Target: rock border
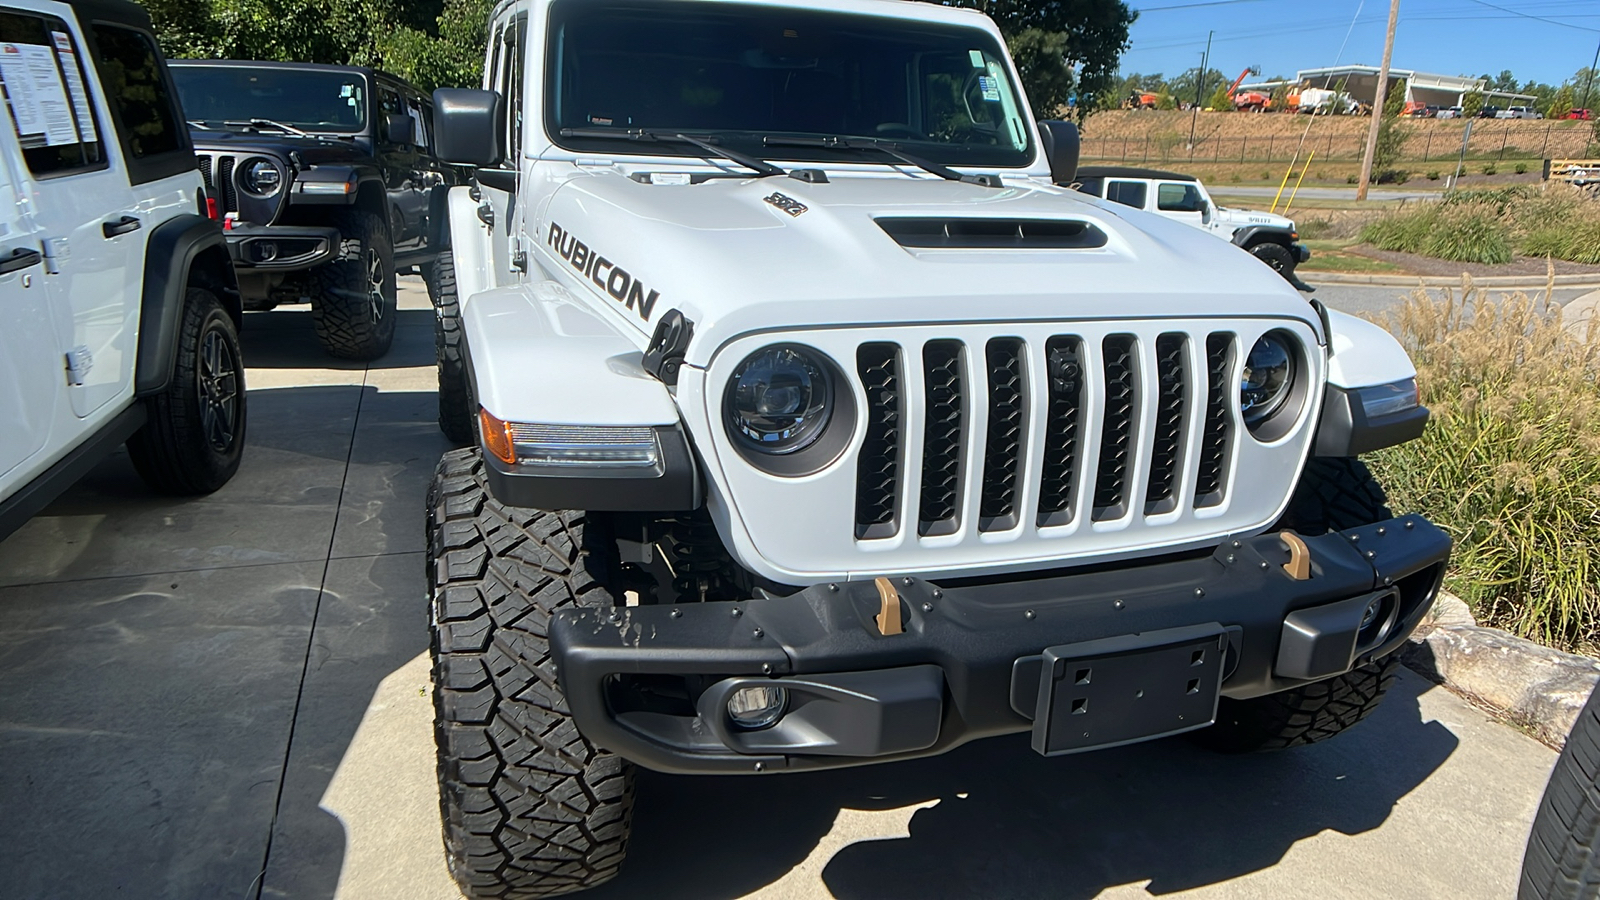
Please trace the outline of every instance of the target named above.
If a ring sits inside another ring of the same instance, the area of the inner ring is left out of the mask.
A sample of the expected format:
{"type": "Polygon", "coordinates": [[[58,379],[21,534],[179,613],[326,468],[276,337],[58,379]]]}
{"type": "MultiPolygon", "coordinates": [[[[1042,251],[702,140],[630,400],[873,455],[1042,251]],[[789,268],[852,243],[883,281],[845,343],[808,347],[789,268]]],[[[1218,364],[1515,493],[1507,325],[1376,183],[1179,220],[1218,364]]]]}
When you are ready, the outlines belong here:
{"type": "Polygon", "coordinates": [[[1558,751],[1600,677],[1600,660],[1548,648],[1498,629],[1478,626],[1466,602],[1443,590],[1402,653],[1405,665],[1427,678],[1496,713],[1558,751]]]}

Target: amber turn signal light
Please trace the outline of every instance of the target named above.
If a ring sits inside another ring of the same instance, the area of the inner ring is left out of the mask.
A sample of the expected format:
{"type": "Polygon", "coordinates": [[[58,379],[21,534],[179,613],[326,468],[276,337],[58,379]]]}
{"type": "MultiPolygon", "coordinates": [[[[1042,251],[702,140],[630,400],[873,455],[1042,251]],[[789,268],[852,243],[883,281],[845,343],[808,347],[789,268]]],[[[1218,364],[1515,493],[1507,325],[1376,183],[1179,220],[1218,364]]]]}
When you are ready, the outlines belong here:
{"type": "Polygon", "coordinates": [[[509,424],[495,417],[480,406],[480,421],[483,444],[486,450],[508,465],[515,465],[517,460],[509,424]]]}

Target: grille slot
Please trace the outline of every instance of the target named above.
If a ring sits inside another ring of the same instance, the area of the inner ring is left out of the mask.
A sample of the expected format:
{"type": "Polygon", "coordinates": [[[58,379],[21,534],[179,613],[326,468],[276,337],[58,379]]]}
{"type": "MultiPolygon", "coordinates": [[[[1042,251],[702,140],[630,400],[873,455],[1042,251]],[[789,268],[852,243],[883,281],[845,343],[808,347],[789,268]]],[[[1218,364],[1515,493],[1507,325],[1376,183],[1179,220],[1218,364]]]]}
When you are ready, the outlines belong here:
{"type": "Polygon", "coordinates": [[[1120,519],[1126,514],[1128,472],[1135,436],[1138,400],[1137,360],[1133,335],[1110,335],[1102,341],[1105,405],[1094,499],[1093,519],[1097,521],[1120,519]]]}
{"type": "Polygon", "coordinates": [[[900,347],[891,343],[865,343],[857,349],[857,368],[866,396],[866,433],[857,463],[855,535],[859,539],[891,537],[898,532],[897,513],[898,509],[903,395],[900,368],[900,347]]]}
{"type": "Polygon", "coordinates": [[[222,212],[237,212],[239,208],[236,188],[233,177],[236,160],[235,156],[219,154],[215,156],[214,175],[216,184],[214,188],[215,192],[222,204],[222,212]]]}
{"type": "Polygon", "coordinates": [[[1228,333],[1213,333],[1208,336],[1206,343],[1207,395],[1204,423],[1200,445],[1194,506],[1200,508],[1220,505],[1224,496],[1226,465],[1230,449],[1229,384],[1235,336],[1228,333]]]}
{"type": "Polygon", "coordinates": [[[923,346],[923,360],[925,387],[925,421],[918,531],[922,535],[951,534],[959,528],[958,509],[962,485],[964,421],[964,362],[961,342],[953,340],[934,340],[923,346]]]}
{"type": "Polygon", "coordinates": [[[1186,337],[1177,333],[1163,333],[1156,339],[1157,389],[1156,409],[1152,426],[1153,438],[1150,468],[1145,501],[1146,515],[1168,512],[1177,507],[1174,491],[1182,464],[1188,380],[1186,369],[1186,337]]]}
{"type": "Polygon", "coordinates": [[[1045,356],[1048,391],[1037,521],[1038,526],[1063,525],[1072,522],[1078,466],[1084,385],[1081,342],[1077,337],[1053,336],[1046,343],[1045,356]]]}
{"type": "Polygon", "coordinates": [[[985,353],[988,382],[988,408],[979,527],[979,531],[1005,531],[1017,525],[1017,493],[1023,443],[1026,433],[1026,406],[1023,343],[1019,338],[998,338],[987,341],[985,353]]]}

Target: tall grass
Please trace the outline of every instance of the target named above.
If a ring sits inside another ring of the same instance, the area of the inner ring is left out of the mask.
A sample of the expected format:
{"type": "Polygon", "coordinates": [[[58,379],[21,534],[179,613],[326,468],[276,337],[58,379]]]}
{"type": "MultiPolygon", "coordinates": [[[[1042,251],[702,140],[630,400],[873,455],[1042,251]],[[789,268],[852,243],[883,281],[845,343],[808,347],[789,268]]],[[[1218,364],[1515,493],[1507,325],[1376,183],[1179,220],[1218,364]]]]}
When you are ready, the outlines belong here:
{"type": "Polygon", "coordinates": [[[1523,186],[1453,193],[1441,201],[1391,213],[1364,227],[1360,239],[1381,249],[1413,253],[1454,261],[1493,264],[1509,263],[1514,253],[1600,265],[1600,201],[1577,189],[1557,184],[1539,192],[1523,186]]]}
{"type": "Polygon", "coordinates": [[[1453,535],[1456,542],[1448,584],[1472,604],[1480,620],[1557,647],[1591,649],[1600,646],[1600,342],[1600,329],[1590,326],[1580,333],[1562,326],[1560,307],[1519,293],[1492,299],[1466,281],[1460,294],[1416,292],[1384,323],[1400,340],[1416,364],[1422,400],[1433,412],[1422,439],[1375,454],[1371,461],[1397,510],[1420,511],[1453,535]]]}

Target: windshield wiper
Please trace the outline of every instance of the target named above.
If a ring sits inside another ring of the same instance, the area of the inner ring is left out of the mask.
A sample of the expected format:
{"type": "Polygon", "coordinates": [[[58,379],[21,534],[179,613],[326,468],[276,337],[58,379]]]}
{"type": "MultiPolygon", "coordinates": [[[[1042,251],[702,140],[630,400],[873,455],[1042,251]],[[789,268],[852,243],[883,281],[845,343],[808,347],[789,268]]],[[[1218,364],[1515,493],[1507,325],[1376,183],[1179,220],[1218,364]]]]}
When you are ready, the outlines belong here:
{"type": "Polygon", "coordinates": [[[265,126],[276,128],[286,133],[302,136],[311,136],[309,132],[287,124],[264,118],[253,118],[248,120],[234,121],[224,121],[222,125],[233,127],[254,127],[258,129],[265,126]]]}
{"type": "Polygon", "coordinates": [[[189,126],[203,130],[214,130],[203,120],[186,120],[189,126]]]}
{"type": "Polygon", "coordinates": [[[562,137],[593,138],[636,141],[684,142],[698,147],[712,154],[747,167],[764,177],[785,175],[785,170],[762,159],[687,134],[623,128],[562,128],[559,133],[562,137]]]}
{"type": "Polygon", "coordinates": [[[762,139],[765,146],[817,147],[853,150],[876,150],[944,179],[998,188],[1004,187],[998,175],[983,174],[977,175],[965,175],[941,164],[907,153],[900,149],[897,143],[870,137],[853,136],[781,137],[768,136],[762,139]]]}

